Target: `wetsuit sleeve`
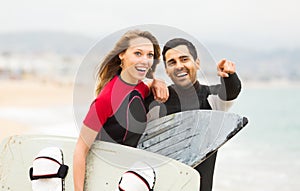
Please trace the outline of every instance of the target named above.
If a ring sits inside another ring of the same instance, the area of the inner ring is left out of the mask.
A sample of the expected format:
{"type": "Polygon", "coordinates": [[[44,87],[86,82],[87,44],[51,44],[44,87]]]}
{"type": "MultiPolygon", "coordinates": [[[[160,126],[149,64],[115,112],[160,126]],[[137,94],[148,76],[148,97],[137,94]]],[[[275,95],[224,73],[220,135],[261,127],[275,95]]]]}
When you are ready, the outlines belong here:
{"type": "Polygon", "coordinates": [[[149,97],[151,90],[150,92],[150,87],[149,87],[145,84],[144,83],[142,96],[145,100],[148,95],[149,97]]]}
{"type": "Polygon", "coordinates": [[[229,101],[233,100],[237,98],[241,90],[241,82],[236,73],[232,74],[229,74],[229,77],[227,78],[221,78],[221,87],[218,94],[220,98],[221,99],[225,101],[229,101]]]}
{"type": "Polygon", "coordinates": [[[111,114],[111,107],[109,107],[109,104],[107,100],[97,98],[92,104],[83,122],[84,124],[85,125],[95,131],[100,132],[101,129],[111,114]]]}
{"type": "Polygon", "coordinates": [[[154,96],[152,92],[150,92],[150,93],[145,99],[145,107],[147,112],[152,109],[154,105],[152,104],[156,103],[155,98],[154,100],[154,96]]]}

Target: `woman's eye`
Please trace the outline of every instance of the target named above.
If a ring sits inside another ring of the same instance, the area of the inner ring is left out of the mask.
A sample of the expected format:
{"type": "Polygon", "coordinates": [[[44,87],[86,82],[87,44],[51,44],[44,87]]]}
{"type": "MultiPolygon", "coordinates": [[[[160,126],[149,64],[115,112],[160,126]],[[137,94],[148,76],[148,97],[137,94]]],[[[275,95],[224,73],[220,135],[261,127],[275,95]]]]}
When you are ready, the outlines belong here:
{"type": "Polygon", "coordinates": [[[154,56],[154,54],[153,53],[149,53],[148,56],[149,58],[153,58],[154,56]]]}
{"type": "Polygon", "coordinates": [[[133,53],[137,56],[141,56],[141,54],[142,53],[138,52],[133,53]]]}

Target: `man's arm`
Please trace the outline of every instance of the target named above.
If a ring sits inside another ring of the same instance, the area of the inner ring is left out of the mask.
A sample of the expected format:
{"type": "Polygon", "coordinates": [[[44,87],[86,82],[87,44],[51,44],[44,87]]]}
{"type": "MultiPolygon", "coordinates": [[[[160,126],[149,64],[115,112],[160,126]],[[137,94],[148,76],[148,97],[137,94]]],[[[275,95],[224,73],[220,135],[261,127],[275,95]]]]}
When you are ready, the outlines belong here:
{"type": "Polygon", "coordinates": [[[232,62],[225,59],[223,59],[217,64],[218,74],[221,78],[221,84],[216,93],[218,95],[212,95],[208,97],[208,100],[213,110],[215,110],[228,111],[231,106],[233,105],[234,101],[238,96],[241,90],[241,82],[236,73],[235,64],[232,62]]]}
{"type": "Polygon", "coordinates": [[[241,82],[236,73],[232,73],[234,74],[229,74],[229,77],[225,78],[221,78],[221,86],[220,90],[218,94],[220,98],[221,99],[225,101],[229,101],[233,100],[237,98],[241,90],[241,82]]]}
{"type": "Polygon", "coordinates": [[[229,101],[233,100],[237,98],[241,90],[241,82],[236,73],[236,68],[234,63],[225,59],[223,59],[217,64],[218,74],[221,78],[221,86],[218,96],[219,94],[220,99],[224,100],[225,101],[229,101]]]}

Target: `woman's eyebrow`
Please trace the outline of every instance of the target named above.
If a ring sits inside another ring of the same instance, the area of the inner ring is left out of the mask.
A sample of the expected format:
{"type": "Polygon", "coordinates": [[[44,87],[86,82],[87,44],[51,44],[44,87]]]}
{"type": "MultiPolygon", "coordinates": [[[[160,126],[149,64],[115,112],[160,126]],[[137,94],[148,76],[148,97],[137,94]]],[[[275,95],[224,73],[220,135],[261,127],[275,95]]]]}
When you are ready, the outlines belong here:
{"type": "MultiPolygon", "coordinates": [[[[135,50],[138,50],[144,52],[144,50],[140,48],[136,48],[135,50]]],[[[149,52],[153,53],[155,51],[151,50],[149,52]]]]}

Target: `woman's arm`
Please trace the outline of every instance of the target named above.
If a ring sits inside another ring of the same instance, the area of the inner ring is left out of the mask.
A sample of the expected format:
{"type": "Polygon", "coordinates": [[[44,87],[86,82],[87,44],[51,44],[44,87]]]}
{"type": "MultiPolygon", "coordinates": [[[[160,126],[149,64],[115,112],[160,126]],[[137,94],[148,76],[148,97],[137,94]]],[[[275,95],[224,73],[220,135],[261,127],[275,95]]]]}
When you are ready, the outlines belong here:
{"type": "Polygon", "coordinates": [[[164,80],[158,79],[156,78],[150,81],[147,81],[146,83],[152,92],[155,100],[159,102],[163,102],[163,103],[167,101],[169,96],[169,93],[167,85],[164,80]]]}
{"type": "Polygon", "coordinates": [[[83,126],[76,144],[73,159],[73,170],[74,190],[77,191],[83,191],[84,189],[84,185],[86,166],[86,158],[88,154],[89,150],[95,139],[98,133],[98,132],[95,131],[84,125],[83,126]]]}

